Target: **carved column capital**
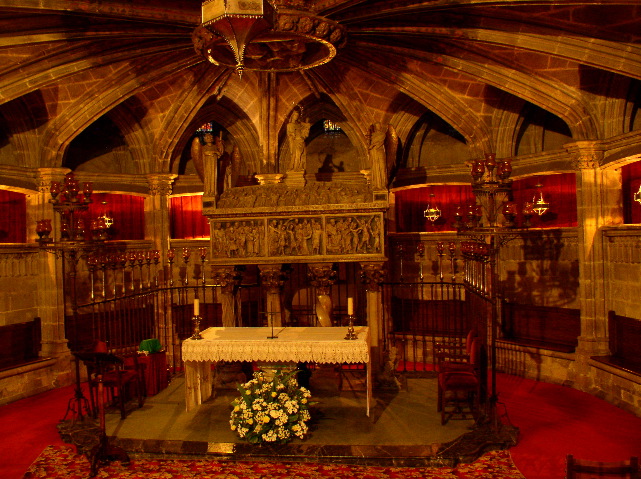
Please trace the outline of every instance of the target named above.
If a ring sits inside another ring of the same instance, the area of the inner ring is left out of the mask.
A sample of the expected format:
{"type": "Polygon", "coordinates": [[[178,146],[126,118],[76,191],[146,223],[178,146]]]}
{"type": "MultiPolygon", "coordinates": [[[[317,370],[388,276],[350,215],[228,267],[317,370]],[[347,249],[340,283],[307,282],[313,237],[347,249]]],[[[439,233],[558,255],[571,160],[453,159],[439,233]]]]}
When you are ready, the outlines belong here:
{"type": "Polygon", "coordinates": [[[262,285],[266,287],[269,293],[279,292],[285,282],[288,278],[288,273],[282,270],[282,265],[278,264],[272,265],[259,265],[260,270],[259,272],[262,285]]]}
{"type": "Polygon", "coordinates": [[[173,183],[178,175],[172,174],[151,174],[147,175],[147,179],[149,187],[150,195],[155,196],[159,195],[162,196],[168,196],[172,193],[173,183]]]}
{"type": "Polygon", "coordinates": [[[66,174],[70,172],[71,170],[67,168],[38,168],[36,176],[36,184],[39,192],[43,193],[47,193],[50,187],[51,181],[63,181],[66,174]]]}
{"type": "Polygon", "coordinates": [[[571,157],[571,163],[573,168],[578,171],[585,169],[594,169],[600,166],[604,157],[604,147],[597,142],[593,141],[579,141],[574,143],[565,145],[567,151],[571,157]]]}
{"type": "Polygon", "coordinates": [[[236,270],[233,266],[222,266],[218,267],[212,267],[212,281],[214,286],[221,287],[222,292],[227,293],[233,292],[234,287],[240,284],[241,276],[240,272],[236,270]]]}
{"type": "Polygon", "coordinates": [[[365,284],[368,291],[373,291],[377,292],[380,291],[380,284],[385,280],[387,273],[383,262],[363,262],[361,265],[361,281],[365,284]]]}
{"type": "Polygon", "coordinates": [[[333,263],[314,263],[312,264],[308,264],[308,276],[311,285],[315,287],[318,293],[322,295],[329,295],[331,286],[336,282],[336,272],[333,268],[333,263]]]}

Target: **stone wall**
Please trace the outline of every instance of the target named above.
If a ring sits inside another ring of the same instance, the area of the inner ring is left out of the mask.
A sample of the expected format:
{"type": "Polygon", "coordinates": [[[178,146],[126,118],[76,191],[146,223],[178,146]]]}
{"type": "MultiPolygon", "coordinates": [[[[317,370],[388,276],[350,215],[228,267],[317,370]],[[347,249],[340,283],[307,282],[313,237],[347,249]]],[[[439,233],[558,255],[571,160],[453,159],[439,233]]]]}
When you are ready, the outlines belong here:
{"type": "Polygon", "coordinates": [[[38,288],[39,263],[38,252],[32,248],[27,250],[10,247],[1,247],[0,252],[0,326],[29,321],[38,316],[37,296],[36,292],[38,288]]]}

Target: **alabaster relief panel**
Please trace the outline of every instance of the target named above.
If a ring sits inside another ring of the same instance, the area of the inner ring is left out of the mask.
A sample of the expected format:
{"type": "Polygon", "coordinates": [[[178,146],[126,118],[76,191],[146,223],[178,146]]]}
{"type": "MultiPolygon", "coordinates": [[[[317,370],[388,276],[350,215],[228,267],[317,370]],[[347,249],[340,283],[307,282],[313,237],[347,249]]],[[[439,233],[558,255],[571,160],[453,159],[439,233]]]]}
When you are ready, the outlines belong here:
{"type": "Polygon", "coordinates": [[[221,259],[236,258],[312,257],[350,255],[382,255],[383,243],[382,214],[370,214],[297,216],[257,219],[215,220],[211,222],[213,257],[221,259]]]}
{"type": "Polygon", "coordinates": [[[253,208],[313,205],[348,204],[371,202],[372,194],[371,188],[366,184],[338,184],[334,182],[318,182],[310,181],[304,189],[292,189],[283,184],[257,186],[237,187],[224,192],[220,197],[217,207],[223,209],[253,208]]]}
{"type": "Polygon", "coordinates": [[[268,220],[267,234],[268,256],[296,256],[323,255],[324,240],[323,223],[321,217],[295,217],[293,218],[286,218],[272,219],[268,220]]]}
{"type": "Polygon", "coordinates": [[[380,214],[370,214],[368,215],[346,215],[326,217],[325,234],[326,232],[326,255],[377,254],[382,253],[382,218],[380,214]]]}
{"type": "Polygon", "coordinates": [[[264,228],[264,220],[260,219],[225,221],[213,221],[211,224],[212,248],[212,256],[218,258],[244,258],[265,256],[264,228]]]}

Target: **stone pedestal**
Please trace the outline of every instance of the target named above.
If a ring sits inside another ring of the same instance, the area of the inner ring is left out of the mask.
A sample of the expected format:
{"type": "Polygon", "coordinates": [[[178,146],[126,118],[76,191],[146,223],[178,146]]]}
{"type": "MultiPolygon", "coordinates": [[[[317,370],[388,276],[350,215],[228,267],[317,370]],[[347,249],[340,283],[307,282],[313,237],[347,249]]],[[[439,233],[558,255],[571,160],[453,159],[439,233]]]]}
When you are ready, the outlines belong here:
{"type": "Polygon", "coordinates": [[[255,176],[259,183],[259,185],[268,185],[277,184],[281,183],[284,176],[286,176],[282,174],[267,173],[263,174],[256,174],[255,176]]]}
{"type": "Polygon", "coordinates": [[[284,181],[287,186],[291,188],[304,188],[306,184],[305,171],[288,171],[284,181]]]}

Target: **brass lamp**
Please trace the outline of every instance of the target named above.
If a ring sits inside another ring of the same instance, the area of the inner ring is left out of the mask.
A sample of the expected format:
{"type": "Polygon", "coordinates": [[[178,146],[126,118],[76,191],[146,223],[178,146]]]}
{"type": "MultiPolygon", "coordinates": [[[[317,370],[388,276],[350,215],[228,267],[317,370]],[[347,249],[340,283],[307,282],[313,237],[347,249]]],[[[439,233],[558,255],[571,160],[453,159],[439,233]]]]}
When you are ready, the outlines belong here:
{"type": "Polygon", "coordinates": [[[434,194],[430,192],[430,201],[424,211],[424,217],[433,223],[441,217],[441,211],[438,207],[434,202],[434,194]]]}
{"type": "Polygon", "coordinates": [[[633,194],[633,200],[641,204],[641,184],[639,187],[639,190],[633,194]]]}
{"type": "Polygon", "coordinates": [[[542,193],[542,184],[537,184],[536,186],[538,190],[536,194],[534,195],[532,203],[532,210],[540,216],[544,214],[548,211],[550,205],[545,200],[542,193]]]}

